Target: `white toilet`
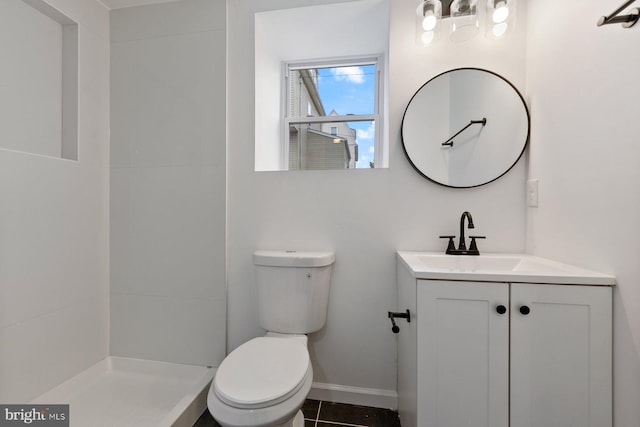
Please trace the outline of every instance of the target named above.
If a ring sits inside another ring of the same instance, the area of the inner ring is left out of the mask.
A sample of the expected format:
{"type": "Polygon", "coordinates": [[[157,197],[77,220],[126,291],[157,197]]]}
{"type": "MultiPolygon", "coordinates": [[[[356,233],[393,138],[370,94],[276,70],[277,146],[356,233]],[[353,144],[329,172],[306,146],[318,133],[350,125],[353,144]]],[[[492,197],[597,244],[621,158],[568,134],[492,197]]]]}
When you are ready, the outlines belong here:
{"type": "Polygon", "coordinates": [[[222,362],[210,387],[207,400],[209,410],[218,423],[224,427],[265,426],[304,427],[304,419],[300,410],[311,388],[313,374],[307,347],[307,334],[321,329],[326,321],[332,264],[335,260],[334,252],[256,251],[253,256],[256,272],[260,325],[268,331],[265,336],[252,339],[232,351],[222,362]]]}

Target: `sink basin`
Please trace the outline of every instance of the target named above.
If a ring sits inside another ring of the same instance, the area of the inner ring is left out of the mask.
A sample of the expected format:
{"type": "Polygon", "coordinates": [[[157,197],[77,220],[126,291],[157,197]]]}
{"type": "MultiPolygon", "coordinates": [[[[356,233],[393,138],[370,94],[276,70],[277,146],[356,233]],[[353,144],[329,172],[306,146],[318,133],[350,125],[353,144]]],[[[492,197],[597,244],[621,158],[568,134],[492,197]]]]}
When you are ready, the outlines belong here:
{"type": "Polygon", "coordinates": [[[506,282],[597,285],[614,285],[616,280],[613,276],[599,273],[546,259],[525,254],[484,254],[477,256],[468,256],[446,255],[441,253],[400,251],[397,258],[407,266],[416,278],[444,280],[490,281],[506,282]]]}

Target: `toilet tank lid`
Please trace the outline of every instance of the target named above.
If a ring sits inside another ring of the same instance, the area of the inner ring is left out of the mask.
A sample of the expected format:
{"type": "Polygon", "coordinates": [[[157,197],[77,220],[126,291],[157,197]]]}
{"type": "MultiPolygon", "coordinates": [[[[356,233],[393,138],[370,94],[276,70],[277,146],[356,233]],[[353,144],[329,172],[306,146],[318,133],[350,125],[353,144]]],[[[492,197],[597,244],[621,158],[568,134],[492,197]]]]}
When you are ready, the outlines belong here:
{"type": "Polygon", "coordinates": [[[259,250],[253,253],[253,260],[255,265],[282,267],[320,267],[332,264],[335,260],[335,253],[330,251],[323,251],[267,250],[259,250]]]}

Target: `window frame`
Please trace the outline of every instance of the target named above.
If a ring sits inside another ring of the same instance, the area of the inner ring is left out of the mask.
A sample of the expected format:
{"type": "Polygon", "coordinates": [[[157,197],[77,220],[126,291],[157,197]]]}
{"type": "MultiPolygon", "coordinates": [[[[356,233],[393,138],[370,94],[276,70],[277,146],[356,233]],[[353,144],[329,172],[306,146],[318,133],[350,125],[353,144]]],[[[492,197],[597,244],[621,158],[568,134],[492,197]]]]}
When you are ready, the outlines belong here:
{"type": "Polygon", "coordinates": [[[375,127],[374,144],[374,166],[385,164],[383,157],[383,125],[382,120],[384,108],[384,57],[381,53],[377,55],[359,56],[298,61],[283,61],[283,75],[281,99],[281,116],[283,120],[282,133],[281,164],[286,166],[287,171],[289,163],[290,126],[300,124],[335,123],[358,122],[368,121],[373,122],[375,127]],[[288,114],[291,110],[290,95],[290,77],[293,70],[328,68],[355,66],[362,66],[365,65],[375,65],[375,77],[374,110],[373,114],[355,114],[331,116],[299,117],[293,117],[288,114]]]}

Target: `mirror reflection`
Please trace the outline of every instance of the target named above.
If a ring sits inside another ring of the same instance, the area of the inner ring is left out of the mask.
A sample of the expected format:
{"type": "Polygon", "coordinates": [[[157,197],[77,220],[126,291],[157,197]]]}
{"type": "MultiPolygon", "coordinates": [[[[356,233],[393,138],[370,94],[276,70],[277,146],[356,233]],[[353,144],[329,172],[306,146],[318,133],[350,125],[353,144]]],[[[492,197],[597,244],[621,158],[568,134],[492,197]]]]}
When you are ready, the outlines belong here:
{"type": "Polygon", "coordinates": [[[473,68],[463,68],[448,71],[431,79],[416,92],[406,109],[402,125],[402,139],[404,151],[413,167],[422,175],[432,181],[445,186],[463,188],[479,186],[493,181],[505,174],[513,167],[523,153],[529,138],[529,113],[523,98],[516,88],[504,78],[490,71],[473,68]]]}

